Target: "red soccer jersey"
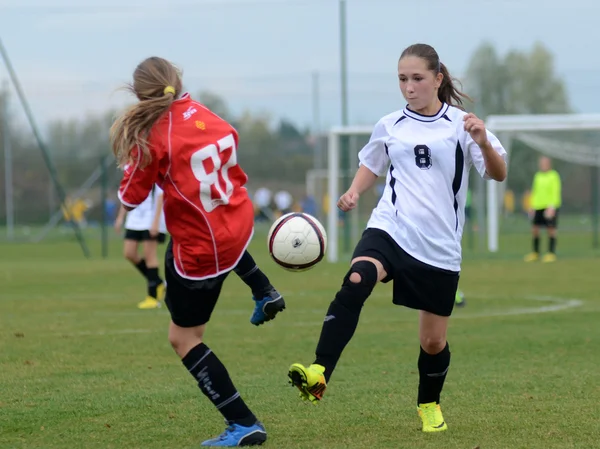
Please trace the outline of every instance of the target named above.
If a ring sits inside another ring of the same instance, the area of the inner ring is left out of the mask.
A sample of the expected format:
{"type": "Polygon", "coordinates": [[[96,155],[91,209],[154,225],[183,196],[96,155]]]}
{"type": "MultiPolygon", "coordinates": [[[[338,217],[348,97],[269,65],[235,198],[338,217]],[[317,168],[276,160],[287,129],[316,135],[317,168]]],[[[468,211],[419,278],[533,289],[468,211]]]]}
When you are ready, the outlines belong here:
{"type": "Polygon", "coordinates": [[[217,276],[234,268],[251,240],[253,232],[253,205],[244,186],[248,178],[237,162],[238,135],[234,127],[186,94],[174,102],[168,112],[156,123],[149,137],[149,147],[153,161],[142,170],[138,153],[134,151],[132,162],[126,169],[119,190],[119,197],[124,206],[135,207],[143,202],[150,192],[155,182],[164,190],[164,211],[167,228],[172,237],[175,266],[179,275],[192,280],[199,280],[217,276]]]}

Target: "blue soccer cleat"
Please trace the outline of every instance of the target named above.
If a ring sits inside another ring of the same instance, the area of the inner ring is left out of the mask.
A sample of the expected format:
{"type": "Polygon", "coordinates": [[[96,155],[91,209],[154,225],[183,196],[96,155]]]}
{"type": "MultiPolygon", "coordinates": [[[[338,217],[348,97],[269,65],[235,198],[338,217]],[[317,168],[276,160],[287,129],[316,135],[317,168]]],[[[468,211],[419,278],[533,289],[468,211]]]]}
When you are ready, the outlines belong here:
{"type": "Polygon", "coordinates": [[[204,441],[200,446],[209,447],[231,447],[254,446],[262,445],[267,439],[267,434],[263,424],[257,421],[254,425],[247,427],[233,423],[226,423],[229,425],[222,434],[212,439],[204,441]]]}
{"type": "Polygon", "coordinates": [[[285,309],[285,301],[279,292],[278,292],[272,286],[262,299],[256,299],[254,296],[253,299],[256,303],[254,311],[250,319],[252,324],[257,326],[274,319],[277,314],[285,309]]]}

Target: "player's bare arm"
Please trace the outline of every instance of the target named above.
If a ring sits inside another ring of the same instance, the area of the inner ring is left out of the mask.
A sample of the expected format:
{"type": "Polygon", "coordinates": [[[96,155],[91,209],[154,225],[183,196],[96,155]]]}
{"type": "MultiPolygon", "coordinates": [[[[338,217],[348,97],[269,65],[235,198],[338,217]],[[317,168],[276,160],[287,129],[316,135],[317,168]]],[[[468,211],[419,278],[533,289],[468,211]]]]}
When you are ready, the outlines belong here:
{"type": "Polygon", "coordinates": [[[358,202],[360,195],[369,189],[373,187],[377,179],[377,175],[363,165],[361,165],[358,170],[350,187],[347,192],[342,195],[338,201],[337,206],[339,209],[345,212],[354,209],[358,202]]]}
{"type": "Polygon", "coordinates": [[[507,175],[507,169],[506,164],[502,157],[494,149],[491,143],[489,142],[484,122],[475,115],[471,113],[464,116],[464,128],[471,136],[475,142],[480,147],[485,163],[486,171],[493,180],[501,182],[505,180],[507,175]]]}
{"type": "Polygon", "coordinates": [[[151,227],[149,230],[151,236],[154,237],[158,236],[159,232],[159,227],[160,219],[163,209],[163,194],[158,194],[156,200],[155,213],[153,219],[151,227]]]}

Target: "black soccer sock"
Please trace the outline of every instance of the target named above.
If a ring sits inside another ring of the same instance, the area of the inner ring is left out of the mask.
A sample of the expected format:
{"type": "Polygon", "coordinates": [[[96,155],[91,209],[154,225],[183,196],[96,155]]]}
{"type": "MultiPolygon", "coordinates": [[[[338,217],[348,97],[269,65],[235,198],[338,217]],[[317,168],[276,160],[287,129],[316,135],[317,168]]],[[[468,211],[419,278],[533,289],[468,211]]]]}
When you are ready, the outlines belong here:
{"type": "Polygon", "coordinates": [[[533,252],[535,253],[539,253],[540,240],[539,236],[533,238],[533,252]]]}
{"type": "Polygon", "coordinates": [[[159,270],[156,266],[156,268],[148,268],[147,273],[148,283],[148,295],[154,298],[157,298],[157,287],[163,282],[159,275],[159,270]]]}
{"type": "Polygon", "coordinates": [[[146,278],[148,277],[148,269],[146,264],[145,259],[141,259],[135,266],[142,275],[146,278]]]}
{"type": "Polygon", "coordinates": [[[345,278],[341,289],[331,303],[326,314],[316,352],[316,358],[314,363],[325,367],[325,378],[328,382],[343,351],[353,336],[358,324],[361,311],[365,301],[371,293],[377,281],[377,269],[372,262],[360,261],[354,264],[345,278]],[[358,284],[353,282],[349,279],[353,273],[359,273],[361,280],[358,284]]]}
{"type": "Polygon", "coordinates": [[[257,419],[247,406],[236,389],[225,367],[215,354],[204,343],[200,343],[188,352],[188,354],[181,360],[192,376],[196,379],[201,390],[221,413],[228,422],[236,423],[246,427],[251,426],[256,423],[257,419]]]}
{"type": "Polygon", "coordinates": [[[234,269],[235,272],[245,284],[249,286],[256,300],[264,298],[263,297],[272,287],[270,282],[266,275],[261,271],[248,251],[246,251],[234,269]]]}
{"type": "Polygon", "coordinates": [[[418,362],[419,377],[418,398],[417,403],[422,404],[434,402],[440,403],[440,396],[449,367],[451,354],[449,349],[449,345],[447,342],[446,345],[440,353],[433,355],[426,353],[421,347],[418,362]]]}
{"type": "Polygon", "coordinates": [[[549,252],[553,254],[555,253],[556,249],[556,237],[550,237],[549,240],[549,252]]]}

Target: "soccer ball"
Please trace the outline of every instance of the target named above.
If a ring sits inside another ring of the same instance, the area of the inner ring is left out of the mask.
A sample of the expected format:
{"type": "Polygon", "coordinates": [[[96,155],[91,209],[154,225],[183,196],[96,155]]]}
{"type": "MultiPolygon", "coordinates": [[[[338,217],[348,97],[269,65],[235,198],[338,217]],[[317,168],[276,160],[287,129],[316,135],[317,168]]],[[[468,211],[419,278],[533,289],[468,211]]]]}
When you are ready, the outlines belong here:
{"type": "Polygon", "coordinates": [[[303,213],[287,213],[274,222],[268,234],[268,247],[270,255],[277,264],[289,271],[304,271],[311,268],[323,259],[326,250],[327,238],[325,230],[319,221],[311,215],[303,213]]]}

